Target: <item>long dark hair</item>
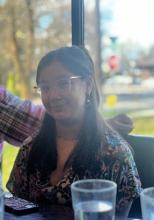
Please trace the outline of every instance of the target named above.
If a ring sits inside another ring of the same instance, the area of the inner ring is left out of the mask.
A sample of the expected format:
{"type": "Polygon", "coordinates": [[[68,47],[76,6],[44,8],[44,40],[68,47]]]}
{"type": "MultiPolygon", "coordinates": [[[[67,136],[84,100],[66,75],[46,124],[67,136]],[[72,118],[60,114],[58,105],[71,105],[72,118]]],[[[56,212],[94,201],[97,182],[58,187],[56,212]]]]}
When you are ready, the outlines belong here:
{"type": "MultiPolygon", "coordinates": [[[[50,52],[43,57],[40,62],[37,69],[37,74],[36,81],[38,84],[40,74],[43,69],[50,64],[55,61],[62,63],[67,69],[73,73],[81,76],[85,79],[91,78],[93,82],[93,88],[87,103],[86,105],[85,114],[83,125],[80,132],[79,139],[74,151],[66,163],[65,166],[71,165],[77,174],[84,172],[87,168],[96,171],[97,167],[96,155],[101,145],[104,134],[104,130],[103,121],[98,113],[99,95],[97,87],[95,78],[95,74],[93,62],[88,52],[85,48],[81,48],[76,46],[72,46],[70,47],[63,47],[50,52]]],[[[46,113],[39,133],[35,139],[29,156],[28,165],[27,170],[29,175],[39,170],[42,176],[42,178],[46,178],[52,171],[56,169],[57,163],[56,136],[56,131],[55,122],[53,118],[46,113]]]]}

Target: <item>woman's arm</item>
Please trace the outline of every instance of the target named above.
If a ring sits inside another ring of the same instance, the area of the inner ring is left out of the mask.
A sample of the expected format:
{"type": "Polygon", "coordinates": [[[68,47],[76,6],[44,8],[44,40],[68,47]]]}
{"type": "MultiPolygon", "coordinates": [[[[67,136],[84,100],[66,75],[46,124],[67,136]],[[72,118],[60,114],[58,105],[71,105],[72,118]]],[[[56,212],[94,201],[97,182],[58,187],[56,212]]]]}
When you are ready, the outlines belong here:
{"type": "Polygon", "coordinates": [[[5,88],[1,87],[0,88],[0,140],[6,141],[14,145],[20,146],[25,139],[30,135],[31,135],[39,130],[44,114],[44,110],[43,106],[33,104],[32,101],[28,100],[24,101],[8,92],[5,88]]]}
{"type": "Polygon", "coordinates": [[[119,170],[117,174],[118,174],[115,180],[117,183],[117,211],[116,215],[120,218],[118,219],[122,219],[122,217],[128,217],[129,212],[133,201],[134,200],[138,197],[139,197],[141,190],[141,184],[137,169],[135,163],[135,162],[130,149],[124,141],[122,142],[121,143],[121,149],[117,155],[115,161],[118,161],[117,164],[119,163],[119,170]]]}
{"type": "Polygon", "coordinates": [[[127,217],[133,201],[134,200],[139,197],[141,190],[141,184],[140,180],[136,166],[130,147],[126,141],[122,138],[113,130],[109,127],[106,127],[106,141],[103,149],[102,167],[102,171],[101,178],[105,178],[113,181],[117,183],[117,190],[116,211],[116,216],[120,217],[119,218],[119,219],[123,219],[127,217]]]}

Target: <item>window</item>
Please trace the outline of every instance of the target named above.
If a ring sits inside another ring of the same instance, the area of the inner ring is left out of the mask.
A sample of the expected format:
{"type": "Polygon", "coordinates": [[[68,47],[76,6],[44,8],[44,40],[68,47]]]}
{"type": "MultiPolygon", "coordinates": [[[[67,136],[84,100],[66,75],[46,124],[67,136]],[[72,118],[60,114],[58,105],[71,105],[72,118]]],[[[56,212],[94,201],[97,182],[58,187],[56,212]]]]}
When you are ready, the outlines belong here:
{"type": "Polygon", "coordinates": [[[132,132],[136,134],[154,135],[154,57],[154,33],[151,29],[154,16],[152,12],[151,1],[144,0],[141,4],[139,0],[118,1],[113,0],[100,1],[100,0],[91,1],[85,0],[85,43],[94,58],[97,77],[103,93],[102,98],[103,114],[107,117],[121,113],[126,113],[133,119],[135,128],[132,132]],[[140,10],[137,10],[139,6],[140,10]]]}

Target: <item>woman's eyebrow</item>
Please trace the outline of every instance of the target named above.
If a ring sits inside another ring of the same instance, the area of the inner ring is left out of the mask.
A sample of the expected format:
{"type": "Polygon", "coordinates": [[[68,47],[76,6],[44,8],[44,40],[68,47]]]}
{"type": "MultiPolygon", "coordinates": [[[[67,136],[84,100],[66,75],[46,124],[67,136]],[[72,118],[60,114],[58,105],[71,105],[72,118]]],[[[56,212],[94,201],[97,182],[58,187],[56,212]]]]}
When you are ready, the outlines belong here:
{"type": "Polygon", "coordinates": [[[61,80],[65,80],[66,78],[66,80],[71,78],[72,77],[76,77],[74,75],[68,76],[60,75],[62,76],[58,76],[54,78],[46,79],[42,79],[38,82],[41,83],[48,83],[54,81],[61,80]]]}

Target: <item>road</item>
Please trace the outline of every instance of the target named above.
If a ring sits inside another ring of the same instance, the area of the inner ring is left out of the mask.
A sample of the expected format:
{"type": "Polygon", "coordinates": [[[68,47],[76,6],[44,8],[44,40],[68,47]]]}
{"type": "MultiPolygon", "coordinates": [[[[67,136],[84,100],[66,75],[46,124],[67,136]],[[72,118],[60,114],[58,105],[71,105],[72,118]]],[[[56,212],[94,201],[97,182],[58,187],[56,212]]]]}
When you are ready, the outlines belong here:
{"type": "Polygon", "coordinates": [[[143,88],[139,86],[113,86],[111,87],[105,87],[103,93],[104,91],[104,100],[106,100],[106,97],[109,95],[116,95],[117,97],[117,101],[116,105],[112,108],[109,107],[105,101],[104,106],[105,107],[103,107],[105,111],[110,111],[114,110],[118,112],[119,111],[125,111],[129,110],[138,111],[144,111],[146,110],[149,114],[153,114],[154,116],[154,89],[151,89],[143,88]]]}

